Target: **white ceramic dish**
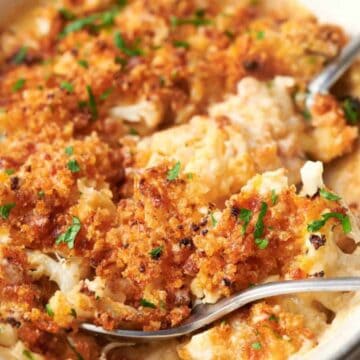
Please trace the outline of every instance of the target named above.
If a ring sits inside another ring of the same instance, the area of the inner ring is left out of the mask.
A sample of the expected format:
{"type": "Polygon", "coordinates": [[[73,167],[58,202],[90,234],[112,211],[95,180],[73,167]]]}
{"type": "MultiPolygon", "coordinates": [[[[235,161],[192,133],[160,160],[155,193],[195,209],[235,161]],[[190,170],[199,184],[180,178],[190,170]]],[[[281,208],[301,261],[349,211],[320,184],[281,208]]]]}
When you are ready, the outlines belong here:
{"type": "MultiPolygon", "coordinates": [[[[325,340],[316,348],[300,359],[313,360],[360,359],[360,306],[352,309],[343,319],[342,323],[332,331],[330,336],[325,340]]],[[[360,0],[302,0],[298,2],[303,4],[311,11],[322,21],[338,24],[344,28],[351,35],[360,33],[360,23],[359,19],[360,11],[360,0]]],[[[8,19],[10,15],[15,16],[17,11],[21,11],[21,7],[25,4],[29,4],[32,0],[0,0],[0,24],[8,19]]]]}

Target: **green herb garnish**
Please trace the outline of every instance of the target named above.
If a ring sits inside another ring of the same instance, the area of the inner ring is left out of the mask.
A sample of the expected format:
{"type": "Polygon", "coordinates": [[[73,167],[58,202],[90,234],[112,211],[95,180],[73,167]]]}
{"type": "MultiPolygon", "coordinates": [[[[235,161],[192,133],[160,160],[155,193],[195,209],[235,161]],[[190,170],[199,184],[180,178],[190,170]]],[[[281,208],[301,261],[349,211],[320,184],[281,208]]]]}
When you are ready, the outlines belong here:
{"type": "Polygon", "coordinates": [[[99,98],[101,99],[99,100],[105,100],[109,97],[113,90],[113,88],[109,88],[107,89],[101,94],[99,98]]]}
{"type": "Polygon", "coordinates": [[[98,117],[98,113],[97,106],[96,102],[95,97],[90,86],[88,85],[87,84],[86,88],[88,95],[88,104],[91,115],[92,116],[92,120],[96,120],[98,117]]]}
{"type": "Polygon", "coordinates": [[[125,41],[119,31],[117,31],[114,36],[114,42],[117,48],[120,50],[125,54],[131,57],[137,56],[141,56],[143,54],[142,50],[141,50],[137,48],[130,48],[130,47],[126,45],[125,41]]]}
{"type": "Polygon", "coordinates": [[[302,113],[303,116],[306,121],[310,121],[312,118],[312,117],[311,113],[309,109],[304,109],[302,113]]]}
{"type": "Polygon", "coordinates": [[[266,239],[255,238],[255,243],[259,249],[263,250],[263,249],[267,248],[267,247],[269,243],[270,242],[266,239]]]}
{"type": "Polygon", "coordinates": [[[15,173],[15,170],[13,169],[5,169],[4,171],[7,175],[11,175],[15,173]]]}
{"type": "Polygon", "coordinates": [[[26,58],[28,50],[28,48],[24,46],[22,47],[21,47],[15,56],[12,61],[12,63],[18,65],[22,63],[23,63],[26,58]]]}
{"type": "Polygon", "coordinates": [[[32,352],[28,351],[30,350],[24,349],[22,353],[27,359],[31,360],[35,360],[34,356],[33,356],[32,352]]]}
{"type": "Polygon", "coordinates": [[[252,211],[248,209],[244,208],[241,208],[238,217],[238,219],[243,222],[242,229],[242,234],[243,236],[246,232],[247,227],[249,224],[251,220],[252,216],[252,211]]]}
{"type": "Polygon", "coordinates": [[[251,344],[252,349],[256,350],[260,350],[262,347],[260,342],[255,342],[251,344]]]}
{"type": "Polygon", "coordinates": [[[72,218],[72,224],[66,231],[66,232],[57,237],[56,242],[57,245],[62,243],[66,243],[67,244],[69,249],[73,249],[74,245],[75,239],[81,228],[81,224],[79,218],[78,218],[74,216],[72,218]]]}
{"type": "Polygon", "coordinates": [[[67,164],[68,169],[72,172],[75,173],[80,171],[80,167],[78,163],[75,159],[71,159],[73,160],[70,160],[67,164]]]}
{"type": "Polygon", "coordinates": [[[70,93],[72,93],[74,90],[74,88],[72,84],[68,82],[65,81],[60,83],[60,88],[65,90],[70,93]]]}
{"type": "Polygon", "coordinates": [[[41,199],[43,199],[45,196],[45,192],[42,190],[41,189],[38,193],[38,197],[41,199]]]}
{"type": "Polygon", "coordinates": [[[75,309],[73,308],[71,308],[70,315],[74,317],[75,318],[77,318],[77,313],[75,309]]]}
{"type": "Polygon", "coordinates": [[[341,200],[341,197],[324,189],[320,189],[319,194],[320,192],[320,196],[328,200],[335,201],[341,200]]]}
{"type": "Polygon", "coordinates": [[[79,59],[81,60],[78,60],[78,64],[83,67],[83,68],[88,69],[89,65],[87,61],[83,59],[79,59]]]}
{"type": "Polygon", "coordinates": [[[264,202],[261,203],[260,213],[259,213],[257,221],[255,225],[254,237],[255,239],[259,239],[263,236],[264,230],[264,225],[263,220],[266,214],[268,207],[268,205],[264,202]]]}
{"type": "Polygon", "coordinates": [[[271,315],[270,316],[268,320],[272,321],[277,322],[279,321],[278,317],[273,314],[271,315]]]}
{"type": "Polygon", "coordinates": [[[135,128],[131,127],[129,130],[129,134],[134,136],[138,136],[139,134],[137,130],[135,128]]]}
{"type": "Polygon", "coordinates": [[[26,82],[27,81],[23,78],[21,78],[17,80],[12,86],[12,91],[15,92],[20,91],[24,86],[26,82]]]}
{"type": "Polygon", "coordinates": [[[11,211],[16,205],[15,203],[10,203],[0,206],[0,214],[1,218],[5,220],[8,219],[9,216],[11,211]]]}
{"type": "Polygon", "coordinates": [[[181,167],[181,163],[179,161],[175,163],[175,164],[172,168],[168,170],[167,175],[167,180],[172,181],[177,179],[178,178],[181,167]]]}
{"type": "Polygon", "coordinates": [[[278,200],[278,196],[275,191],[274,188],[271,192],[271,201],[272,205],[276,205],[276,204],[278,200]]]}
{"type": "Polygon", "coordinates": [[[54,315],[54,313],[49,304],[46,304],[45,309],[47,314],[51,317],[55,316],[54,315]]]}
{"type": "Polygon", "coordinates": [[[64,20],[70,21],[75,19],[76,18],[75,14],[74,14],[69,10],[65,8],[62,8],[58,10],[59,14],[61,15],[64,20]]]}
{"type": "Polygon", "coordinates": [[[307,229],[310,232],[315,232],[321,229],[326,223],[329,219],[333,218],[337,219],[341,222],[344,233],[347,234],[351,232],[352,228],[350,220],[348,216],[341,213],[331,212],[330,213],[326,213],[322,215],[322,218],[318,220],[314,220],[312,223],[308,224],[307,229]]]}
{"type": "Polygon", "coordinates": [[[156,305],[153,303],[143,298],[140,301],[140,305],[144,307],[151,308],[156,308],[156,305]]]}
{"type": "Polygon", "coordinates": [[[343,109],[347,122],[351,125],[355,125],[359,122],[360,116],[360,103],[356,100],[350,97],[348,97],[343,101],[342,105],[343,109]]]}
{"type": "Polygon", "coordinates": [[[258,31],[256,34],[256,39],[259,40],[263,40],[265,37],[265,32],[263,31],[258,31]]]}
{"type": "Polygon", "coordinates": [[[211,223],[212,221],[212,226],[214,227],[216,226],[218,222],[215,217],[213,213],[210,213],[211,223]]]}
{"type": "Polygon", "coordinates": [[[159,259],[163,252],[163,246],[158,246],[160,247],[153,248],[149,253],[152,259],[157,260],[159,259]]]}
{"type": "Polygon", "coordinates": [[[73,155],[74,151],[74,150],[73,146],[69,146],[65,148],[65,153],[70,156],[71,155],[73,155]]]}
{"type": "Polygon", "coordinates": [[[176,41],[173,41],[173,45],[178,48],[183,48],[187,49],[190,48],[190,44],[187,42],[178,40],[174,40],[176,41]]]}

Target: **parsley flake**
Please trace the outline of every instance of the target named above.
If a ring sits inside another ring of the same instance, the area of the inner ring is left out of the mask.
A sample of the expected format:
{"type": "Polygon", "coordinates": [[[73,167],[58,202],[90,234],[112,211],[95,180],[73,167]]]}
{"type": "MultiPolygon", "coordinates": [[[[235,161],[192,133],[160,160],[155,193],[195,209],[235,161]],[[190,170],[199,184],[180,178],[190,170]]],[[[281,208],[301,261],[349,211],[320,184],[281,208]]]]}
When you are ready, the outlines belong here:
{"type": "Polygon", "coordinates": [[[73,146],[69,146],[65,148],[65,153],[70,156],[71,155],[73,155],[74,151],[74,150],[73,146]]]}
{"type": "Polygon", "coordinates": [[[177,40],[173,41],[173,43],[174,47],[188,49],[190,48],[190,44],[188,42],[179,40],[177,40]]]}
{"type": "Polygon", "coordinates": [[[49,304],[46,304],[45,309],[47,314],[51,317],[55,316],[54,315],[54,313],[49,304]]]}
{"type": "Polygon", "coordinates": [[[75,14],[74,14],[69,10],[65,8],[62,8],[58,10],[59,13],[64,20],[70,21],[75,19],[76,18],[75,14]]]}
{"type": "Polygon", "coordinates": [[[271,192],[271,201],[272,205],[276,205],[276,204],[278,200],[278,196],[275,191],[274,188],[271,192]]]}
{"type": "Polygon", "coordinates": [[[258,31],[256,34],[256,39],[259,40],[263,40],[265,37],[265,32],[263,31],[258,31]]]}
{"type": "Polygon", "coordinates": [[[8,219],[9,216],[11,211],[16,205],[15,203],[10,203],[0,206],[0,214],[1,218],[5,220],[8,219]]]}
{"type": "Polygon", "coordinates": [[[74,317],[75,318],[77,318],[77,313],[75,309],[73,308],[71,308],[70,313],[70,315],[74,317]]]}
{"type": "Polygon", "coordinates": [[[64,81],[60,83],[60,88],[67,91],[67,92],[72,93],[73,93],[74,89],[73,85],[71,83],[64,81]]]}
{"type": "Polygon", "coordinates": [[[255,225],[254,237],[255,239],[259,239],[263,236],[264,230],[264,225],[263,220],[266,214],[268,207],[268,205],[264,202],[261,203],[260,213],[259,213],[257,221],[255,225]]]}
{"type": "Polygon", "coordinates": [[[212,23],[212,21],[208,19],[204,18],[204,16],[200,16],[196,13],[194,17],[186,18],[179,18],[175,16],[171,17],[170,21],[171,25],[171,26],[175,27],[183,25],[192,25],[198,27],[208,25],[212,23]]]}
{"type": "Polygon", "coordinates": [[[135,128],[131,127],[129,130],[129,134],[133,136],[138,136],[139,134],[137,130],[135,128]]]}
{"type": "Polygon", "coordinates": [[[279,321],[278,317],[273,314],[271,315],[270,316],[268,320],[272,321],[277,322],[279,321]]]}
{"type": "Polygon", "coordinates": [[[360,118],[360,102],[356,99],[349,97],[343,101],[342,105],[343,109],[347,122],[351,125],[355,125],[359,122],[360,118]]]}
{"type": "Polygon", "coordinates": [[[140,301],[140,305],[144,307],[151,308],[156,308],[156,305],[153,303],[143,298],[140,301]]]}
{"type": "Polygon", "coordinates": [[[167,180],[172,181],[177,179],[178,178],[181,167],[181,163],[179,161],[175,163],[175,164],[172,168],[168,170],[167,175],[167,180]]]}
{"type": "Polygon", "coordinates": [[[24,86],[26,82],[27,81],[23,78],[21,78],[17,80],[12,86],[12,91],[14,92],[21,91],[19,90],[23,89],[24,86]]]}
{"type": "Polygon", "coordinates": [[[18,65],[22,63],[23,63],[26,58],[28,50],[28,48],[24,46],[25,47],[21,47],[15,56],[12,61],[13,64],[18,65]]]}
{"type": "Polygon", "coordinates": [[[212,226],[214,227],[216,226],[218,222],[215,217],[213,213],[210,213],[211,223],[212,221],[212,226]]]}
{"type": "Polygon", "coordinates": [[[15,170],[13,169],[5,169],[4,171],[7,175],[11,175],[15,173],[15,170]]]}
{"type": "Polygon", "coordinates": [[[149,253],[152,259],[154,260],[158,260],[161,256],[163,252],[163,246],[158,246],[160,247],[153,248],[149,253]]]}
{"type": "Polygon", "coordinates": [[[334,218],[338,219],[341,222],[344,233],[347,234],[351,232],[352,228],[350,220],[348,216],[341,213],[331,212],[322,215],[322,218],[318,220],[314,220],[312,223],[308,224],[307,229],[310,232],[314,232],[320,230],[326,223],[329,219],[334,218]]]}
{"type": "Polygon", "coordinates": [[[45,196],[45,192],[42,190],[41,189],[38,193],[38,197],[41,199],[43,199],[45,196]]]}
{"type": "Polygon", "coordinates": [[[259,249],[263,250],[263,249],[267,248],[267,247],[269,243],[270,242],[266,239],[255,238],[255,243],[259,249]]]}
{"type": "Polygon", "coordinates": [[[78,163],[75,159],[70,160],[67,164],[67,168],[73,173],[79,172],[80,171],[80,167],[78,163]]]}
{"type": "Polygon", "coordinates": [[[131,57],[137,56],[141,56],[143,54],[142,50],[141,50],[137,48],[131,48],[127,46],[124,39],[119,31],[117,31],[114,36],[114,42],[117,48],[123,52],[125,54],[131,57]]]}
{"type": "Polygon", "coordinates": [[[28,351],[30,350],[24,349],[22,353],[27,359],[31,360],[35,360],[34,356],[33,356],[32,352],[28,351]]]}
{"type": "Polygon", "coordinates": [[[243,222],[242,229],[242,234],[243,236],[246,232],[247,227],[249,224],[251,220],[252,216],[252,211],[248,209],[244,208],[241,208],[238,217],[238,219],[243,222]]]}
{"type": "Polygon", "coordinates": [[[109,97],[113,90],[113,88],[109,88],[105,90],[100,96],[100,100],[105,100],[109,97]]]}
{"type": "Polygon", "coordinates": [[[309,109],[304,109],[306,110],[303,110],[302,114],[304,118],[306,121],[310,121],[312,119],[312,115],[309,109]]]}
{"type": "Polygon", "coordinates": [[[341,200],[341,197],[324,189],[320,189],[319,194],[320,192],[320,196],[328,200],[335,201],[341,200]]]}
{"type": "Polygon", "coordinates": [[[261,343],[259,342],[255,342],[251,344],[252,349],[256,350],[260,350],[262,347],[261,343]]]}
{"type": "Polygon", "coordinates": [[[83,59],[79,59],[81,60],[78,60],[78,64],[84,68],[87,69],[89,68],[89,65],[87,61],[83,59]]]}
{"type": "Polygon", "coordinates": [[[81,224],[79,218],[78,218],[74,216],[72,218],[72,224],[66,231],[66,232],[58,236],[56,240],[56,245],[58,245],[62,243],[66,243],[67,244],[69,249],[73,249],[74,248],[74,244],[76,237],[79,232],[81,228],[81,224]]]}
{"type": "Polygon", "coordinates": [[[91,115],[93,120],[96,120],[98,117],[98,113],[96,101],[95,97],[90,86],[88,85],[87,84],[86,88],[88,95],[88,104],[91,115]]]}

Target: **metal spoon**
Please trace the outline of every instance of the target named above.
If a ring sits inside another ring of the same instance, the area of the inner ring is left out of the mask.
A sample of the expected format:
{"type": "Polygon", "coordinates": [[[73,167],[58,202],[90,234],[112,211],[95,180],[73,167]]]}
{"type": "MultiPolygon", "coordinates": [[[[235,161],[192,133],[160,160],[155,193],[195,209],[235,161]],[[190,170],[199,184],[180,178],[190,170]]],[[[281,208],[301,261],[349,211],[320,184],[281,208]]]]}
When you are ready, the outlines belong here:
{"type": "Polygon", "coordinates": [[[190,317],[178,327],[156,331],[144,331],[120,330],[108,331],[100,327],[87,323],[82,324],[80,328],[96,333],[118,337],[136,343],[140,342],[166,340],[189,334],[206,326],[234,311],[254,301],[274,296],[298,293],[311,292],[323,292],[360,291],[360,277],[349,277],[345,278],[295,280],[268,283],[255,286],[232,296],[221,300],[213,305],[202,304],[195,306],[190,317]]]}
{"type": "Polygon", "coordinates": [[[339,56],[332,62],[325,67],[323,71],[316,76],[308,85],[308,95],[306,101],[306,106],[310,110],[314,102],[314,98],[316,94],[323,94],[328,92],[328,91],[350,66],[360,51],[360,35],[355,35],[343,49],[339,56]]]}

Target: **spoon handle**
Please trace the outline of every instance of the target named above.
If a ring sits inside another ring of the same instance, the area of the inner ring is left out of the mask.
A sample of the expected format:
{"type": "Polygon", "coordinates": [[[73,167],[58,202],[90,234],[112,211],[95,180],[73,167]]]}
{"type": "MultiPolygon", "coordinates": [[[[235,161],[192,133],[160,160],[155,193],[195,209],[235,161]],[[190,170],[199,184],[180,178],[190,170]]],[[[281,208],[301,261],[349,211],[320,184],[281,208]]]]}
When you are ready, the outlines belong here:
{"type": "Polygon", "coordinates": [[[353,63],[354,59],[360,51],[360,35],[355,35],[344,48],[339,56],[335,60],[325,67],[325,69],[310,82],[308,88],[310,94],[309,94],[307,106],[311,107],[314,95],[320,93],[326,93],[331,87],[343,74],[349,67],[353,63]]]}

